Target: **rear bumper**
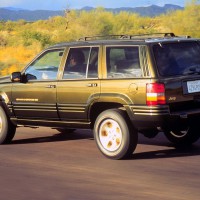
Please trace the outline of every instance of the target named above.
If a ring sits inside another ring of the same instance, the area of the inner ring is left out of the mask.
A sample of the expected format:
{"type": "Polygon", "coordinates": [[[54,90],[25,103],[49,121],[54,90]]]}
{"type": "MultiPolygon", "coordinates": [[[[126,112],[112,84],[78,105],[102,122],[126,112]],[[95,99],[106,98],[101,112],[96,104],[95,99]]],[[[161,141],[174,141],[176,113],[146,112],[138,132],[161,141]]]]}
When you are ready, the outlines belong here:
{"type": "Polygon", "coordinates": [[[161,128],[165,129],[166,128],[172,128],[184,126],[191,124],[200,123],[200,109],[184,110],[177,112],[170,112],[169,108],[170,107],[166,105],[160,106],[138,106],[132,105],[134,106],[129,106],[126,108],[132,123],[136,129],[141,130],[159,129],[161,128]]]}

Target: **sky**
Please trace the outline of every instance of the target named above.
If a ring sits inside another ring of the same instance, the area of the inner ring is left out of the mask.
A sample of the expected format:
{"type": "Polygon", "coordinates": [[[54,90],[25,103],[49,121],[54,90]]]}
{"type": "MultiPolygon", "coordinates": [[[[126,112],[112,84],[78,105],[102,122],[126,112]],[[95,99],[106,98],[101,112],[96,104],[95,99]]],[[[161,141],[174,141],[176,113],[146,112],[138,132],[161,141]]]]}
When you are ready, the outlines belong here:
{"type": "Polygon", "coordinates": [[[39,10],[37,9],[44,10],[64,10],[68,8],[69,9],[78,9],[86,6],[97,7],[111,8],[128,7],[136,7],[154,5],[162,6],[166,4],[172,4],[181,6],[185,6],[185,3],[189,1],[187,0],[0,0],[0,7],[11,7],[24,9],[33,10],[39,10]]]}

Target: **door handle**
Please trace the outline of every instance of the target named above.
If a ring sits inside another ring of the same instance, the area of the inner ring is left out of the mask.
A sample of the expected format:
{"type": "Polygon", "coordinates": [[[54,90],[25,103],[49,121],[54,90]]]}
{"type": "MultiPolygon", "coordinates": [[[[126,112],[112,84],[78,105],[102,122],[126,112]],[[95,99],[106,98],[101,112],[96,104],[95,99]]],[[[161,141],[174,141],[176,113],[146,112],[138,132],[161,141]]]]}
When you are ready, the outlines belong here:
{"type": "Polygon", "coordinates": [[[87,84],[87,87],[97,87],[99,85],[96,83],[91,83],[87,84]]]}
{"type": "Polygon", "coordinates": [[[56,88],[56,85],[48,85],[44,88],[56,88]]]}

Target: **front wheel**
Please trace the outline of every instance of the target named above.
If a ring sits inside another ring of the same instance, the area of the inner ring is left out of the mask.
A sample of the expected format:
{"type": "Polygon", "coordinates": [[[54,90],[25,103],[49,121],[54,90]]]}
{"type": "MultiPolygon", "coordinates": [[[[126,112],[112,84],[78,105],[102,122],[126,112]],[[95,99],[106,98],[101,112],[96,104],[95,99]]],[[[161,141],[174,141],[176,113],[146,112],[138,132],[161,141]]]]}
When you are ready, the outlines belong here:
{"type": "Polygon", "coordinates": [[[94,137],[97,145],[101,152],[107,157],[113,159],[122,159],[127,158],[132,154],[135,149],[137,145],[138,139],[138,135],[131,124],[129,119],[125,112],[121,110],[117,109],[111,109],[105,111],[100,114],[96,120],[94,127],[94,137]]]}
{"type": "Polygon", "coordinates": [[[0,144],[6,144],[11,142],[15,134],[16,130],[16,126],[13,125],[7,117],[5,113],[5,112],[1,106],[0,108],[0,144]]]}
{"type": "Polygon", "coordinates": [[[195,129],[195,127],[188,127],[183,130],[176,129],[172,130],[165,131],[164,133],[168,140],[175,144],[176,145],[180,145],[187,146],[192,144],[197,141],[200,137],[200,133],[197,132],[198,129],[195,129]]]}

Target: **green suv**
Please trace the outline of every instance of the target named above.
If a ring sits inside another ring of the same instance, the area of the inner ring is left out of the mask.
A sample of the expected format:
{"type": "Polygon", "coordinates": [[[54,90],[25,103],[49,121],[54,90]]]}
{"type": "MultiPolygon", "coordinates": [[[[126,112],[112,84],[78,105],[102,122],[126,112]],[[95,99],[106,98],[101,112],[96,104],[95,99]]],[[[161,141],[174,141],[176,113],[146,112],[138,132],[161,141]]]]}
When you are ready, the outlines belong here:
{"type": "Polygon", "coordinates": [[[144,35],[118,35],[91,37],[86,37],[74,42],[57,44],[44,50],[29,63],[22,72],[15,72],[9,77],[1,77],[0,82],[0,144],[11,142],[18,125],[31,126],[46,126],[67,131],[78,129],[93,129],[95,141],[100,151],[110,159],[121,159],[129,157],[135,149],[138,141],[138,133],[143,133],[146,137],[153,138],[160,132],[165,134],[168,139],[176,145],[189,145],[199,140],[200,134],[198,129],[200,121],[200,39],[176,36],[172,33],[144,35]]]}

